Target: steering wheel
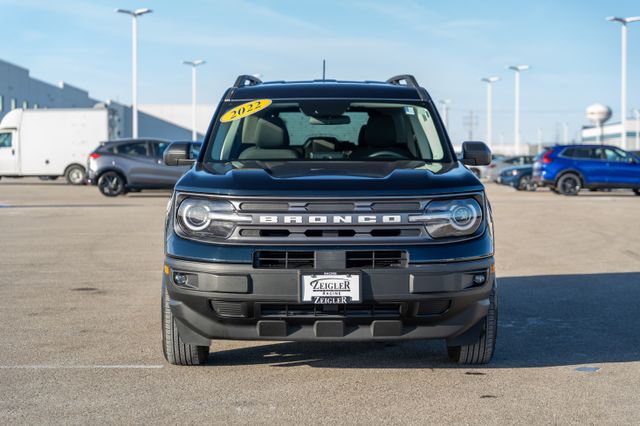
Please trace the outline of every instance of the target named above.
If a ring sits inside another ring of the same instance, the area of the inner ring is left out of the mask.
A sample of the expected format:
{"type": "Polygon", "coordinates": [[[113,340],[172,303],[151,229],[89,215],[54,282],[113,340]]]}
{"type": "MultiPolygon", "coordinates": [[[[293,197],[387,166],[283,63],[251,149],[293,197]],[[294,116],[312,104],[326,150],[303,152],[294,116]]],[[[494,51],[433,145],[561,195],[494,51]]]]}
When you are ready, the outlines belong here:
{"type": "Polygon", "coordinates": [[[396,158],[401,159],[407,159],[407,157],[399,153],[392,151],[386,150],[382,150],[384,151],[378,151],[374,153],[372,153],[366,156],[366,158],[388,157],[396,158]]]}

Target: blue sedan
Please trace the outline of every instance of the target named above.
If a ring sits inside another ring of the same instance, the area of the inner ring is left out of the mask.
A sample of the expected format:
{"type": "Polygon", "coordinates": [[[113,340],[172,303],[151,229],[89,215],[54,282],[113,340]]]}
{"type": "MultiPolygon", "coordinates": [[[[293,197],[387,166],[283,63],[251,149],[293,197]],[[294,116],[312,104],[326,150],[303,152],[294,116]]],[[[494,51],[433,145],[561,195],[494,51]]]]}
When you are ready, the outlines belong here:
{"type": "Polygon", "coordinates": [[[536,191],[537,186],[532,177],[533,167],[532,165],[523,165],[521,166],[517,166],[504,169],[500,174],[497,181],[501,184],[511,186],[518,190],[523,191],[521,190],[536,191]]]}

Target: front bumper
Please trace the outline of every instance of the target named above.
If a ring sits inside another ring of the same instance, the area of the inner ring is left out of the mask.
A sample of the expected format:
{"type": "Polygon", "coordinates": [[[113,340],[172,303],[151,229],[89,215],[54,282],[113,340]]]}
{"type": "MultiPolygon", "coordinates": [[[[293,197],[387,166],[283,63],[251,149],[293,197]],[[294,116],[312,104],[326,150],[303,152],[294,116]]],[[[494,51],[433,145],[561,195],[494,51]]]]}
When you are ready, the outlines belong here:
{"type": "MultiPolygon", "coordinates": [[[[489,297],[495,286],[494,257],[466,261],[431,264],[410,264],[406,267],[369,269],[361,269],[362,303],[350,305],[317,305],[300,303],[300,271],[296,269],[280,269],[256,268],[249,264],[227,264],[189,261],[166,257],[163,283],[168,291],[172,313],[176,319],[181,338],[187,344],[208,345],[212,339],[257,340],[343,340],[347,341],[433,339],[442,338],[457,341],[476,337],[481,330],[477,325],[486,316],[489,305],[489,297]],[[189,279],[187,285],[179,286],[174,281],[174,272],[186,274],[189,279]],[[474,284],[473,277],[483,274],[485,278],[483,284],[474,284]]],[[[318,272],[339,272],[344,270],[333,267],[323,268],[315,267],[318,272]]]]}

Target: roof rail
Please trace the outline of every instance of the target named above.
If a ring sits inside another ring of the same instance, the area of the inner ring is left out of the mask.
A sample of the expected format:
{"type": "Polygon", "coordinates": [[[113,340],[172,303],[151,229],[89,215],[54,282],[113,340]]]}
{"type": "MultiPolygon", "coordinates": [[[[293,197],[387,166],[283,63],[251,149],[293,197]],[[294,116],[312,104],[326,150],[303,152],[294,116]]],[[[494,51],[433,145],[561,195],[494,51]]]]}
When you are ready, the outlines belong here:
{"type": "Polygon", "coordinates": [[[262,84],[262,80],[257,77],[250,75],[241,75],[239,76],[238,76],[233,86],[231,87],[235,88],[239,88],[247,86],[251,86],[255,85],[262,84]],[[244,83],[249,82],[249,85],[244,83]]]}
{"type": "Polygon", "coordinates": [[[396,85],[400,85],[400,82],[404,81],[407,87],[411,87],[415,89],[420,99],[426,102],[430,102],[430,98],[426,90],[421,87],[414,76],[410,74],[404,74],[400,75],[397,75],[390,78],[385,83],[396,85]]]}
{"type": "Polygon", "coordinates": [[[408,74],[404,74],[402,75],[397,75],[390,78],[386,81],[386,83],[399,85],[402,81],[406,82],[406,85],[411,87],[418,88],[420,87],[416,79],[413,75],[408,74]]]}

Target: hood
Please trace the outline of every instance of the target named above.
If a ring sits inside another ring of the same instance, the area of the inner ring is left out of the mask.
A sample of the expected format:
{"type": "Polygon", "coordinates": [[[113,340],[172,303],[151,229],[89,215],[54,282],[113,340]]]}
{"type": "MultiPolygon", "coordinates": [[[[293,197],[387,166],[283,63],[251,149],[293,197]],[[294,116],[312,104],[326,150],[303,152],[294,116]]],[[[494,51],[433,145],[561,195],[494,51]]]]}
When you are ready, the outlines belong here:
{"type": "Polygon", "coordinates": [[[346,161],[325,161],[321,162],[309,161],[236,161],[232,162],[196,165],[185,174],[176,185],[176,190],[190,192],[227,195],[278,196],[396,196],[456,193],[483,190],[483,186],[473,173],[459,163],[427,163],[423,161],[368,161],[364,162],[346,161]]]}
{"type": "Polygon", "coordinates": [[[532,164],[527,164],[529,165],[524,165],[514,166],[507,168],[503,169],[500,174],[506,174],[514,170],[523,171],[530,171],[534,168],[532,164]]]}

